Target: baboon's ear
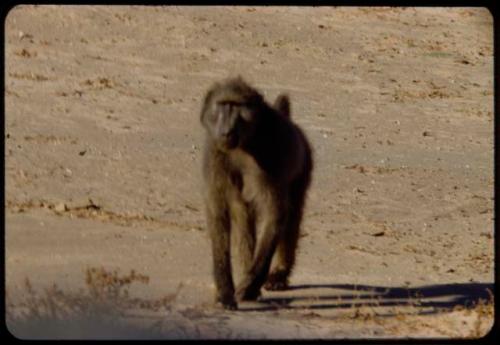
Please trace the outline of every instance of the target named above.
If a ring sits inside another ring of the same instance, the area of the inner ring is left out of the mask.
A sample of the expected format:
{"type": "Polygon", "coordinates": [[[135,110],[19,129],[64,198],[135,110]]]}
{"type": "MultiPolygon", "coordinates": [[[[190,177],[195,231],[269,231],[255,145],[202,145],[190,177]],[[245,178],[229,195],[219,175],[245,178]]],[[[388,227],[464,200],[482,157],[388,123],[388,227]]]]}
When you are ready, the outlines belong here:
{"type": "Polygon", "coordinates": [[[280,94],[276,99],[274,103],[274,108],[283,115],[288,118],[290,117],[290,101],[288,95],[284,94],[280,94]]]}

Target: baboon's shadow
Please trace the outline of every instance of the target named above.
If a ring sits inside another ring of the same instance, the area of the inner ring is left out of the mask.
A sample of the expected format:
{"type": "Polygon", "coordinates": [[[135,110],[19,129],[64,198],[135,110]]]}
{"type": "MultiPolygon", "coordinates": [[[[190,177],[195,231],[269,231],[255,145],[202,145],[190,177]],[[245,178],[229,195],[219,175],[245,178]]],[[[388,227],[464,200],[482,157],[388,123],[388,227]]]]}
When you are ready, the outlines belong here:
{"type": "Polygon", "coordinates": [[[452,310],[458,306],[469,307],[474,305],[480,300],[490,300],[495,285],[487,283],[453,283],[455,284],[432,285],[417,287],[391,287],[345,284],[315,284],[290,286],[283,297],[278,297],[279,293],[274,293],[272,297],[265,295],[259,299],[260,307],[244,308],[245,311],[267,311],[279,309],[309,309],[313,310],[324,309],[347,309],[355,307],[393,307],[416,306],[422,311],[417,314],[430,314],[452,310]],[[307,291],[321,289],[322,293],[307,291]],[[348,293],[341,291],[346,289],[348,293]]]}

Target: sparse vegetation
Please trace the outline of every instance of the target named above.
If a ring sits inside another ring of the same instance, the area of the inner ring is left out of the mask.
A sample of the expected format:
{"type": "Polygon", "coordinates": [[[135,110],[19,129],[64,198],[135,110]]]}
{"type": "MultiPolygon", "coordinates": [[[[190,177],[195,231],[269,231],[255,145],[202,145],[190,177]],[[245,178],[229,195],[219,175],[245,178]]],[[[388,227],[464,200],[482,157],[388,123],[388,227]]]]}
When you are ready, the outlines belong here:
{"type": "Polygon", "coordinates": [[[492,292],[488,288],[489,295],[489,299],[479,299],[475,306],[470,309],[469,312],[472,311],[476,313],[477,317],[474,323],[473,328],[471,334],[467,337],[474,338],[479,338],[484,336],[491,328],[493,324],[494,316],[494,296],[492,292]]]}
{"type": "Polygon", "coordinates": [[[150,329],[131,328],[127,323],[126,317],[131,317],[134,310],[169,311],[181,287],[174,293],[159,299],[150,299],[134,298],[129,295],[129,287],[134,283],[148,284],[149,280],[148,276],[138,273],[133,270],[128,274],[120,275],[118,270],[109,271],[102,267],[86,268],[85,275],[85,282],[86,288],[75,292],[61,290],[56,284],[39,292],[34,289],[29,279],[26,279],[24,287],[25,297],[20,303],[15,304],[7,298],[6,318],[9,329],[15,336],[23,338],[75,338],[142,337],[159,335],[150,329]]]}

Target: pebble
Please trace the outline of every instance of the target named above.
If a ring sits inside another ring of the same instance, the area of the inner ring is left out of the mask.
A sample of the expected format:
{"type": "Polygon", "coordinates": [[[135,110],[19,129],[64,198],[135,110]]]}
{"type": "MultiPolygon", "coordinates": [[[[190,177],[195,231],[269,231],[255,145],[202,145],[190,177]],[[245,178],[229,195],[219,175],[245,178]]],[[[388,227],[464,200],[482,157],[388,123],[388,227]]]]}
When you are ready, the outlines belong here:
{"type": "Polygon", "coordinates": [[[65,203],[59,203],[55,205],[54,210],[58,212],[64,212],[68,210],[68,209],[65,203]]]}
{"type": "Polygon", "coordinates": [[[13,212],[16,213],[20,213],[24,212],[24,209],[23,208],[18,206],[14,206],[12,209],[13,212]]]}

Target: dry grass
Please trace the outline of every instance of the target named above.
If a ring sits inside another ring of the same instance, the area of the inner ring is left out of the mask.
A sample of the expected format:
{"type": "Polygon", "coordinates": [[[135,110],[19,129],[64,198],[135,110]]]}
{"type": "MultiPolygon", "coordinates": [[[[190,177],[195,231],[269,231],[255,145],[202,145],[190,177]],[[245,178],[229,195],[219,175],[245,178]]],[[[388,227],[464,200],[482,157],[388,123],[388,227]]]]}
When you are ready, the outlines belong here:
{"type": "Polygon", "coordinates": [[[358,294],[352,300],[352,306],[344,311],[336,320],[339,321],[362,322],[366,325],[374,325],[381,326],[388,337],[396,337],[407,336],[417,338],[456,338],[475,339],[486,336],[492,327],[494,319],[494,295],[488,288],[489,298],[479,298],[475,303],[466,305],[460,304],[450,309],[425,306],[425,298],[420,292],[409,294],[399,305],[391,306],[384,306],[383,296],[374,294],[373,299],[369,302],[363,301],[358,294]]]}
{"type": "MultiPolygon", "coordinates": [[[[23,339],[215,339],[244,338],[254,333],[243,333],[244,327],[225,324],[229,316],[223,312],[216,312],[205,306],[176,310],[172,305],[179,291],[159,299],[145,299],[132,297],[128,289],[134,284],[149,284],[149,276],[132,271],[122,276],[118,270],[111,271],[96,267],[86,269],[84,278],[85,288],[75,292],[62,291],[56,284],[37,292],[26,278],[24,289],[24,299],[15,305],[7,299],[7,325],[12,334],[23,339]]],[[[384,295],[373,292],[373,298],[367,301],[360,290],[350,301],[352,305],[341,312],[336,318],[336,322],[345,322],[350,325],[363,325],[368,328],[377,327],[385,336],[399,338],[404,335],[419,338],[480,338],[488,333],[494,320],[494,297],[490,290],[490,296],[471,305],[458,305],[451,309],[435,310],[437,313],[424,314],[431,309],[421,304],[425,297],[417,293],[401,297],[401,304],[385,305],[384,295]]],[[[308,318],[311,323],[320,322],[323,316],[311,310],[300,316],[308,318]]],[[[237,321],[243,318],[245,314],[239,314],[237,321]]],[[[245,328],[250,324],[246,320],[245,328]]]]}
{"type": "Polygon", "coordinates": [[[493,325],[494,315],[494,296],[492,292],[488,288],[489,295],[490,295],[488,300],[480,299],[477,304],[468,311],[472,311],[476,313],[477,317],[475,321],[471,332],[468,338],[480,338],[486,335],[489,331],[493,325]]]}
{"type": "Polygon", "coordinates": [[[490,296],[486,299],[479,299],[477,302],[470,305],[457,305],[450,310],[443,309],[439,313],[430,315],[426,317],[418,314],[397,314],[396,317],[399,322],[395,324],[389,320],[389,324],[386,328],[389,334],[397,336],[405,333],[410,334],[417,338],[429,338],[474,339],[481,338],[487,335],[493,325],[494,319],[494,296],[488,288],[490,296]]]}
{"type": "Polygon", "coordinates": [[[124,338],[155,338],[161,335],[153,329],[132,326],[126,321],[133,311],[142,310],[158,312],[168,312],[181,287],[174,293],[159,299],[144,299],[130,297],[129,288],[134,283],[148,284],[149,277],[132,270],[129,274],[120,276],[118,270],[111,271],[101,268],[88,268],[85,272],[85,288],[75,292],[63,291],[55,284],[41,292],[35,291],[29,279],[25,279],[25,297],[20,303],[14,304],[7,298],[6,318],[8,327],[11,333],[17,337],[25,339],[74,339],[89,338],[93,339],[124,338]]]}

